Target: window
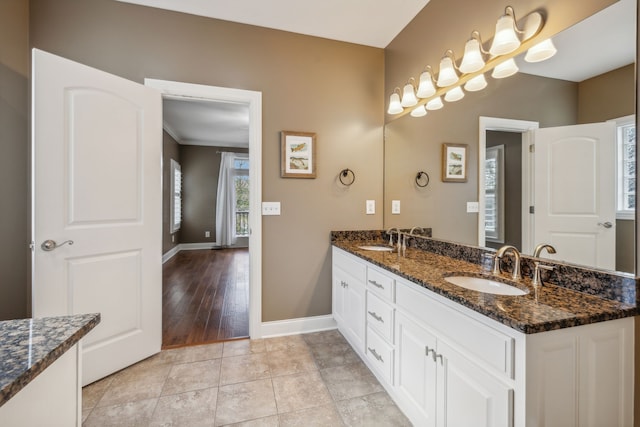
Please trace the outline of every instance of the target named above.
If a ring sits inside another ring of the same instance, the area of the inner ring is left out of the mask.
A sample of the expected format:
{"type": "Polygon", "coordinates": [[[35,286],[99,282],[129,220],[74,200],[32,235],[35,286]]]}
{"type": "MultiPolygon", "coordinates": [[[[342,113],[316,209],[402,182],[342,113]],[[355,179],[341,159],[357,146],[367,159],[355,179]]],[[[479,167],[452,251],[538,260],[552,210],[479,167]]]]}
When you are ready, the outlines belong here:
{"type": "Polygon", "coordinates": [[[249,225],[248,221],[249,211],[249,160],[246,158],[236,158],[234,161],[234,165],[235,171],[233,179],[235,198],[235,231],[236,237],[249,237],[249,225]]]}
{"type": "Polygon", "coordinates": [[[170,233],[174,233],[180,229],[181,223],[182,209],[181,211],[182,199],[181,191],[182,181],[181,168],[179,163],[172,159],[171,160],[170,166],[171,168],[171,190],[172,194],[170,198],[170,233]]]}
{"type": "Polygon", "coordinates": [[[617,219],[635,219],[636,153],[636,145],[635,116],[628,116],[623,118],[616,120],[617,166],[617,219]]]}
{"type": "Polygon", "coordinates": [[[485,236],[486,240],[500,243],[504,242],[504,216],[503,211],[504,195],[503,176],[504,166],[503,159],[504,145],[490,147],[486,149],[485,171],[485,236]]]}

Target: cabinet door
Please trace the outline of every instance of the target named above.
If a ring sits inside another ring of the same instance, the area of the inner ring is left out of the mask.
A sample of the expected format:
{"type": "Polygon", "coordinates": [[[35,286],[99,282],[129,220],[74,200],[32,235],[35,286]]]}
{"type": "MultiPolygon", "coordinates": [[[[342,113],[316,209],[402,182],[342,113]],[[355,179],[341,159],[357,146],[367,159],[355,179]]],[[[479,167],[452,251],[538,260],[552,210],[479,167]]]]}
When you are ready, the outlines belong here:
{"type": "Polygon", "coordinates": [[[340,269],[334,266],[333,269],[332,304],[332,310],[333,316],[340,328],[346,323],[345,314],[347,305],[346,300],[347,293],[345,287],[346,279],[347,275],[340,269]]]}
{"type": "Polygon", "coordinates": [[[438,372],[437,385],[437,426],[442,427],[507,427],[512,426],[513,412],[513,389],[488,373],[456,350],[439,339],[436,364],[438,372]]]}
{"type": "Polygon", "coordinates": [[[354,344],[360,352],[364,353],[365,331],[365,325],[366,319],[365,314],[366,310],[365,297],[365,286],[363,282],[357,281],[351,281],[345,286],[346,296],[346,300],[345,315],[346,325],[350,334],[354,344]]]}
{"type": "Polygon", "coordinates": [[[396,379],[395,392],[402,397],[398,402],[414,425],[429,427],[435,427],[436,423],[436,365],[431,357],[427,357],[427,351],[436,348],[436,339],[434,335],[407,316],[398,312],[396,318],[396,350],[397,358],[395,375],[396,379]]]}

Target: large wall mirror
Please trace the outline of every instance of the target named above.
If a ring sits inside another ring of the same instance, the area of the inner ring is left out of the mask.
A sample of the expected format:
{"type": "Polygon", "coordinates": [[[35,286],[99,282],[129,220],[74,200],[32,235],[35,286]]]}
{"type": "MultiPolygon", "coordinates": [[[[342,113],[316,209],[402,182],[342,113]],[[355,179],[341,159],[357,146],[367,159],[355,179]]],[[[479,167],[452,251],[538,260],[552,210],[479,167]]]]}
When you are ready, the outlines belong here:
{"type": "Polygon", "coordinates": [[[629,162],[629,155],[635,156],[635,120],[636,0],[621,0],[553,37],[559,53],[543,63],[529,64],[517,60],[521,72],[507,79],[493,80],[487,76],[489,86],[481,92],[467,93],[463,99],[420,118],[404,116],[385,125],[385,227],[431,227],[435,238],[468,244],[492,247],[512,244],[529,255],[535,245],[543,242],[558,245],[558,253],[550,256],[556,260],[605,269],[634,273],[635,257],[635,161],[629,162]],[[441,182],[441,148],[443,143],[468,144],[468,182],[441,182]],[[602,125],[595,138],[609,138],[608,150],[605,154],[582,147],[595,147],[589,142],[596,125],[602,125]],[[545,203],[552,205],[566,225],[548,224],[540,213],[549,210],[545,203]],[[425,171],[432,177],[429,186],[422,188],[415,184],[417,171],[425,171]],[[392,200],[401,200],[401,214],[392,214],[389,208],[392,200]],[[607,213],[597,217],[592,214],[597,202],[606,205],[607,213]],[[480,213],[466,211],[468,202],[479,202],[480,213]],[[580,229],[572,228],[582,221],[589,224],[580,229]],[[596,169],[590,173],[587,167],[597,161],[596,169]],[[535,152],[529,153],[530,144],[536,144],[535,152]],[[574,141],[563,146],[557,141],[574,141]]]}

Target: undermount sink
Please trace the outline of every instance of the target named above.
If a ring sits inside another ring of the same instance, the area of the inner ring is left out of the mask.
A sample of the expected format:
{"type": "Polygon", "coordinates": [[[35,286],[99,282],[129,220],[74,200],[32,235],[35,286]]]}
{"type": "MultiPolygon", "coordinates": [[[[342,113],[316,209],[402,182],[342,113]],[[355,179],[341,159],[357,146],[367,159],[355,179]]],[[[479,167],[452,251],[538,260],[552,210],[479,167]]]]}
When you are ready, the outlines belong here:
{"type": "Polygon", "coordinates": [[[476,291],[493,294],[502,295],[512,295],[510,296],[524,295],[529,293],[529,289],[523,289],[501,282],[484,278],[469,276],[450,276],[444,278],[444,280],[457,286],[476,291]]]}
{"type": "Polygon", "coordinates": [[[363,250],[374,251],[389,252],[393,251],[393,248],[388,246],[369,245],[366,245],[362,246],[358,246],[358,248],[363,250]]]}

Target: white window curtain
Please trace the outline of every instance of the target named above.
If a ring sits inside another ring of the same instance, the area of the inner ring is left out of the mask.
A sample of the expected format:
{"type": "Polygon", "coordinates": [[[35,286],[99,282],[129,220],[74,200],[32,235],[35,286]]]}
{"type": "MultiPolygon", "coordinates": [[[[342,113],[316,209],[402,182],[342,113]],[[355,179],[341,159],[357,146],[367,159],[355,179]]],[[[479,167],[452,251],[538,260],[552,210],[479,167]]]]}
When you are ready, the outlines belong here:
{"type": "Polygon", "coordinates": [[[235,159],[244,158],[248,158],[248,153],[244,153],[222,152],[217,193],[216,222],[216,240],[218,245],[224,247],[233,246],[236,242],[235,224],[236,200],[234,182],[234,178],[236,171],[234,164],[235,159]]]}

